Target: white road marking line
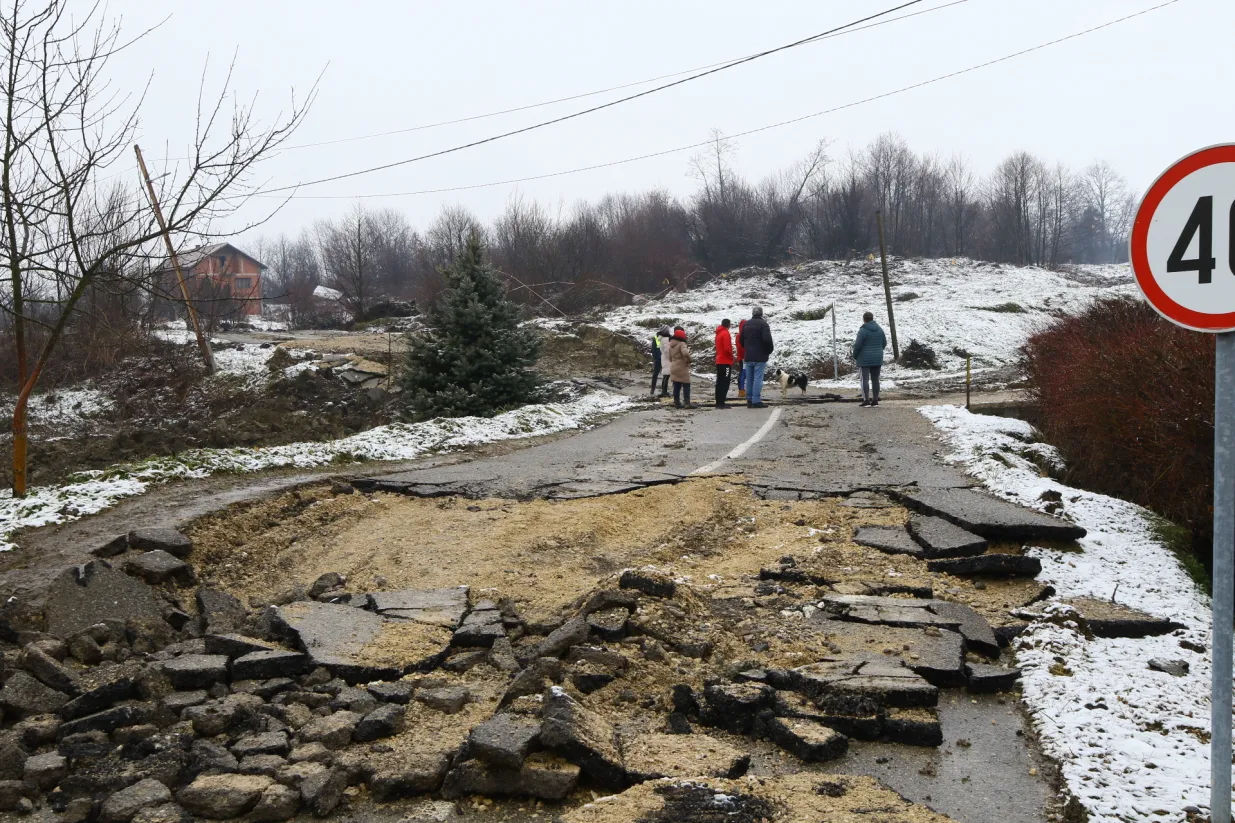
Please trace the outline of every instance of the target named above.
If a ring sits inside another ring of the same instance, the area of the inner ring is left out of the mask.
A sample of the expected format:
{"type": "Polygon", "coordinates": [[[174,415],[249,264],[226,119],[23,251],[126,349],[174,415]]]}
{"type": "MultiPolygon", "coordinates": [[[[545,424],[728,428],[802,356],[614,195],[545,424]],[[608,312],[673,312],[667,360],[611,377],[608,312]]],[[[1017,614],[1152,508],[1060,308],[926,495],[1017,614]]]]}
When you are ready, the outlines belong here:
{"type": "Polygon", "coordinates": [[[711,463],[705,465],[691,472],[691,475],[710,474],[720,467],[728,460],[734,460],[743,456],[749,448],[764,438],[778,421],[783,411],[781,408],[775,408],[768,419],[758,431],[747,440],[734,448],[725,456],[711,463]]]}

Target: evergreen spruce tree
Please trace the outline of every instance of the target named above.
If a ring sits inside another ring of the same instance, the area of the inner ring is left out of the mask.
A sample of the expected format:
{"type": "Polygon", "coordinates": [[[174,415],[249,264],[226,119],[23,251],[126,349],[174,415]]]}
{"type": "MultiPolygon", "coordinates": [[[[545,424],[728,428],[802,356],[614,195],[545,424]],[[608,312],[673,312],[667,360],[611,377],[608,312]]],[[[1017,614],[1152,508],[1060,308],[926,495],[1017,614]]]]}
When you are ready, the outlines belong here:
{"type": "Polygon", "coordinates": [[[533,330],[520,327],[518,306],[506,298],[504,288],[494,270],[484,262],[481,242],[474,234],[446,272],[447,290],[428,312],[429,331],[410,335],[403,384],[407,415],[416,421],[435,417],[488,416],[534,400],[539,378],[530,370],[539,355],[539,339],[533,330]]]}

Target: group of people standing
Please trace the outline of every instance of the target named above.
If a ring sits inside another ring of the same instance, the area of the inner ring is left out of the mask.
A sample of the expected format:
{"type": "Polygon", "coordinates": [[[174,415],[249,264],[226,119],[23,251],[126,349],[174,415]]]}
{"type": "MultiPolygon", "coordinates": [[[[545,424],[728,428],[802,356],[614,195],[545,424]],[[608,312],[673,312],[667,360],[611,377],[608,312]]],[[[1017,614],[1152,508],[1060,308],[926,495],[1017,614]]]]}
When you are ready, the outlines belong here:
{"type": "MultiPolygon", "coordinates": [[[[731,332],[731,320],[725,317],[715,331],[715,366],[716,370],[715,409],[728,409],[728,395],[732,382],[733,370],[737,369],[738,399],[745,399],[747,408],[763,408],[762,391],[766,367],[774,346],[771,330],[760,306],[752,309],[751,318],[740,321],[736,335],[731,332]]],[[[669,382],[673,385],[672,397],[675,408],[698,408],[691,400],[691,374],[692,358],[684,328],[662,326],[653,338],[653,368],[651,394],[656,397],[658,380],[661,398],[669,397],[669,382]]],[[[879,402],[879,377],[887,342],[885,334],[870,312],[866,312],[854,343],[852,354],[861,372],[863,407],[877,406],[879,402]]]]}

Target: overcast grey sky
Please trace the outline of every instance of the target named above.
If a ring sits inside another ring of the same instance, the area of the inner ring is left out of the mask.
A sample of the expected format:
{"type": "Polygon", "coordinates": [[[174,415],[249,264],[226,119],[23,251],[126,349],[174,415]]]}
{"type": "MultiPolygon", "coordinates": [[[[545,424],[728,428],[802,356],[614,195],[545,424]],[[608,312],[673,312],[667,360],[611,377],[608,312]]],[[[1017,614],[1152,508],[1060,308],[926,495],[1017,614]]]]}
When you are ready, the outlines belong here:
{"type": "MultiPolygon", "coordinates": [[[[205,63],[215,86],[235,51],[235,85],[242,97],[258,92],[258,111],[270,119],[286,108],[290,89],[304,94],[323,71],[316,104],[291,144],[338,140],[509,108],[694,68],[784,44],[898,4],[898,0],[737,0],[585,2],[562,0],[415,2],[408,0],[232,0],[153,2],[132,0],[111,5],[131,34],[171,13],[169,21],[115,65],[119,83],[137,86],[152,72],[140,140],[149,158],[180,155],[192,133],[196,89],[205,63]]],[[[1167,164],[1194,148],[1235,139],[1235,107],[1230,103],[1235,1],[1181,0],[1134,20],[976,72],[739,140],[736,162],[746,176],[756,179],[802,157],[819,138],[831,139],[834,158],[888,130],[899,131],[917,152],[964,153],[983,174],[1010,151],[1021,149],[1077,167],[1106,158],[1140,191],[1167,164]]],[[[355,195],[446,188],[562,171],[702,141],[713,127],[730,134],[842,105],[989,60],[1156,5],[1163,0],[970,0],[950,8],[793,49],[608,110],[457,154],[301,190],[300,194],[340,199],[293,199],[260,233],[294,232],[318,219],[344,213],[355,195]]],[[[595,171],[470,191],[369,199],[369,206],[398,208],[422,229],[444,204],[459,204],[490,220],[514,193],[564,206],[613,192],[661,187],[683,196],[695,186],[688,173],[689,151],[595,171]]],[[[262,168],[267,186],[282,186],[406,158],[526,125],[630,93],[632,89],[464,124],[285,152],[262,168]]],[[[942,6],[950,0],[927,0],[911,10],[942,6]]],[[[267,199],[244,214],[254,218],[267,199]]]]}

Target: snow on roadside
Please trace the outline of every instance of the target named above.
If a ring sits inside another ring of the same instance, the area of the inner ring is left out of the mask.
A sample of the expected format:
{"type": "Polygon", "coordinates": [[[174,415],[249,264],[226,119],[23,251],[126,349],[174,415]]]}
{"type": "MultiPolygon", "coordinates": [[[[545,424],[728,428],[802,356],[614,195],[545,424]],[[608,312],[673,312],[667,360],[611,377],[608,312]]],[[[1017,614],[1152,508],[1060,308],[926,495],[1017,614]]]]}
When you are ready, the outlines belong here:
{"type": "Polygon", "coordinates": [[[408,460],[476,445],[587,428],[604,417],[627,410],[634,402],[631,398],[599,390],[565,402],[530,405],[490,418],[467,417],[450,419],[441,418],[417,424],[393,423],[333,441],[300,443],[254,448],[192,449],[173,457],[157,457],[104,470],[78,473],[66,486],[33,488],[25,499],[13,499],[9,491],[0,492],[0,552],[16,548],[10,539],[16,530],[72,520],[106,509],[122,499],[141,494],[152,485],[177,479],[200,478],[223,472],[251,472],[284,467],[309,468],[340,462],[408,460]]]}
{"type": "MultiPolygon", "coordinates": [[[[72,389],[55,389],[41,393],[32,393],[28,402],[28,417],[30,424],[59,429],[73,429],[90,424],[87,417],[108,411],[111,407],[111,401],[105,393],[88,385],[72,389]]],[[[9,395],[0,399],[0,417],[11,419],[16,396],[9,395]]]]}
{"type": "MultiPolygon", "coordinates": [[[[1056,601],[1085,596],[1111,599],[1186,626],[1170,635],[1140,639],[1085,639],[1068,620],[1035,622],[1015,641],[1016,658],[1023,672],[1024,699],[1047,754],[1060,761],[1068,790],[1087,808],[1091,821],[1184,821],[1186,806],[1208,809],[1209,767],[1210,657],[1182,649],[1181,639],[1209,647],[1211,623],[1208,602],[1171,552],[1153,536],[1148,511],[1125,501],[1077,489],[1040,476],[1035,462],[1060,460],[1053,447],[1033,441],[1037,433],[1024,421],[977,415],[954,406],[924,406],[919,411],[940,429],[949,451],[946,461],[963,464],[997,496],[1040,510],[1042,492],[1060,492],[1067,516],[1089,531],[1080,554],[1033,547],[1026,550],[1043,561],[1040,580],[1056,587],[1056,601]],[[1191,669],[1183,678],[1148,669],[1148,659],[1186,659],[1191,669]]],[[[1056,602],[1046,610],[1057,612],[1068,609],[1056,602]]]]}
{"type": "MultiPolygon", "coordinates": [[[[906,369],[890,362],[884,366],[884,386],[963,378],[966,352],[972,355],[975,374],[986,374],[982,369],[999,370],[1015,362],[1020,347],[1032,332],[1061,313],[1076,313],[1098,296],[1136,293],[1128,265],[1077,266],[1061,271],[957,259],[896,259],[889,264],[900,348],[916,339],[936,351],[941,371],[906,369]]],[[[809,320],[834,302],[837,308],[837,349],[844,364],[863,311],[870,310],[887,330],[884,292],[877,262],[815,261],[755,274],[736,271],[699,287],[608,311],[599,325],[647,341],[661,322],[678,322],[685,326],[701,352],[712,344],[712,331],[725,316],[735,323],[750,316],[750,307],[761,304],[771,326],[776,346],[769,367],[801,372],[813,368],[831,374],[832,316],[809,320]]],[[[842,379],[840,386],[856,386],[856,376],[842,379]]]]}

